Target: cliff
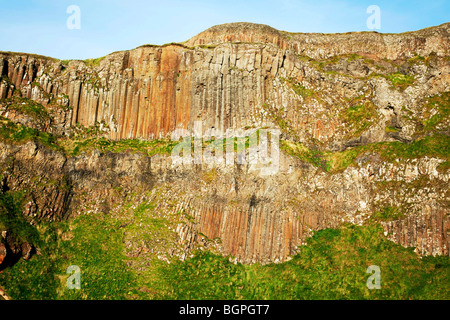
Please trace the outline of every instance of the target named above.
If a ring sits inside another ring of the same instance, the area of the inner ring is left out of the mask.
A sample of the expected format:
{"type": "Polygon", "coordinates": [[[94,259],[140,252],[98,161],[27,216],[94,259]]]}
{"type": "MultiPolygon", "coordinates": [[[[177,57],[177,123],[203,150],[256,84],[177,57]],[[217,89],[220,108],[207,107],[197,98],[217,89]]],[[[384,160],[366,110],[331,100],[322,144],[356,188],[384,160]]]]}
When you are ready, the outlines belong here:
{"type": "Polygon", "coordinates": [[[0,98],[10,97],[14,90],[20,90],[23,96],[47,106],[52,104],[69,106],[74,109],[61,121],[64,126],[79,124],[89,127],[102,122],[111,127],[109,137],[113,139],[137,138],[150,139],[165,137],[177,127],[192,129],[194,120],[203,120],[205,129],[213,126],[222,130],[246,126],[265,127],[274,121],[267,116],[267,108],[272,108],[289,123],[301,140],[309,135],[330,146],[344,143],[342,137],[345,125],[336,115],[344,107],[351,106],[351,102],[373,102],[379,110],[390,108],[398,115],[401,107],[414,108],[422,98],[448,90],[449,74],[447,54],[449,43],[449,24],[402,34],[381,34],[370,32],[339,34],[294,34],[278,31],[268,26],[238,23],[213,27],[182,44],[171,44],[163,46],[143,46],[132,50],[113,53],[102,58],[85,61],[59,61],[54,59],[24,54],[0,53],[0,72],[2,78],[0,98]],[[398,74],[415,76],[414,84],[404,94],[393,91],[391,96],[376,94],[377,90],[388,93],[389,75],[398,74]],[[412,63],[410,59],[426,56],[434,57],[426,67],[412,63]],[[293,95],[292,86],[306,90],[293,95]],[[366,99],[359,99],[363,94],[366,99]]]}
{"type": "MultiPolygon", "coordinates": [[[[12,142],[6,139],[0,146],[1,185],[3,191],[28,190],[25,214],[36,222],[44,220],[60,220],[91,212],[120,210],[124,205],[121,200],[131,195],[143,194],[142,202],[151,201],[163,217],[177,215],[177,245],[169,254],[184,256],[197,245],[209,246],[247,263],[281,261],[296,253],[297,248],[312,231],[352,223],[380,222],[390,240],[416,249],[419,254],[449,254],[448,180],[450,59],[450,24],[402,34],[363,32],[340,34],[305,34],[280,31],[264,25],[238,23],[212,27],[182,44],[145,45],[132,50],[113,53],[98,59],[65,61],[22,53],[0,53],[0,112],[5,127],[20,124],[60,138],[59,148],[35,142],[12,142]],[[141,142],[166,140],[176,128],[193,130],[195,121],[202,121],[203,129],[276,128],[282,131],[279,174],[263,177],[246,164],[226,168],[208,165],[174,165],[168,152],[156,153],[134,147],[122,148],[118,154],[99,144],[78,153],[65,150],[68,141],[76,139],[79,128],[94,128],[108,146],[137,137],[141,142]],[[19,106],[31,104],[44,110],[38,118],[19,106]]],[[[151,252],[152,246],[129,238],[130,249],[151,252]]]]}

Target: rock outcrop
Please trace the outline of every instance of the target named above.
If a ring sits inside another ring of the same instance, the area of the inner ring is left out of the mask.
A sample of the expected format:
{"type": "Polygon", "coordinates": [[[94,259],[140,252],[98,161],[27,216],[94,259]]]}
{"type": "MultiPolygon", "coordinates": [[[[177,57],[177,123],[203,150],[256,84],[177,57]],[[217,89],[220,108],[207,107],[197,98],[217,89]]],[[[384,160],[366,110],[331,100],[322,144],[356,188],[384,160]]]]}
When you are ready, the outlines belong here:
{"type": "MultiPolygon", "coordinates": [[[[110,128],[109,137],[113,139],[138,138],[150,139],[168,136],[176,128],[192,129],[194,120],[202,120],[205,128],[215,127],[222,130],[250,126],[264,127],[274,122],[268,116],[268,107],[273,108],[279,116],[289,122],[301,139],[308,135],[330,145],[343,140],[345,127],[336,115],[343,106],[363,95],[379,109],[393,108],[394,113],[399,115],[403,106],[411,108],[427,96],[448,91],[450,79],[448,53],[450,28],[448,24],[418,31],[399,34],[381,34],[373,32],[338,34],[294,34],[278,31],[268,26],[239,23],[213,27],[182,44],[159,46],[145,45],[132,50],[113,53],[105,57],[87,62],[71,61],[66,64],[54,59],[24,54],[0,53],[0,98],[10,97],[14,90],[20,90],[23,96],[46,105],[62,105],[70,107],[71,111],[59,118],[63,127],[78,124],[89,126],[101,123],[110,128]],[[395,73],[415,76],[416,82],[404,92],[396,92],[389,98],[377,92],[391,93],[388,89],[391,83],[384,76],[395,73]],[[432,56],[426,65],[409,63],[408,58],[432,56]],[[293,92],[292,85],[305,90],[298,95],[293,92]]],[[[370,140],[381,140],[376,132],[370,140]]]]}
{"type": "Polygon", "coordinates": [[[13,265],[21,258],[28,260],[35,254],[35,250],[34,245],[16,238],[8,231],[2,230],[0,237],[0,272],[7,267],[13,265]]]}
{"type": "Polygon", "coordinates": [[[150,191],[160,213],[184,212],[189,218],[176,229],[185,254],[207,238],[216,249],[245,263],[285,261],[312,231],[348,223],[380,222],[389,238],[405,246],[414,246],[419,254],[450,254],[448,203],[448,171],[445,167],[447,142],[442,145],[443,153],[421,151],[397,159],[381,156],[383,143],[411,144],[436,136],[449,140],[448,94],[450,87],[450,24],[402,34],[381,34],[373,32],[338,34],[294,34],[259,25],[240,23],[213,27],[183,43],[160,46],[145,45],[132,50],[113,53],[100,59],[67,62],[45,57],[18,53],[0,53],[0,115],[14,122],[59,136],[72,136],[76,126],[96,127],[104,137],[114,140],[139,138],[143,140],[168,138],[177,127],[193,131],[195,121],[202,121],[203,129],[280,128],[282,140],[288,142],[280,156],[280,169],[276,175],[261,176],[248,165],[225,167],[202,164],[174,164],[169,155],[122,152],[118,153],[94,151],[74,156],[33,142],[22,144],[0,143],[1,190],[28,190],[25,214],[35,221],[62,219],[94,210],[107,212],[121,201],[118,196],[150,191]],[[43,106],[50,115],[38,120],[23,115],[17,97],[29,99],[43,106]],[[336,169],[327,168],[326,154],[348,164],[336,169]],[[297,157],[293,145],[300,144],[309,151],[308,157],[297,157]],[[358,150],[357,157],[344,152],[358,150]],[[379,149],[369,149],[372,144],[381,144],[379,149]]]}

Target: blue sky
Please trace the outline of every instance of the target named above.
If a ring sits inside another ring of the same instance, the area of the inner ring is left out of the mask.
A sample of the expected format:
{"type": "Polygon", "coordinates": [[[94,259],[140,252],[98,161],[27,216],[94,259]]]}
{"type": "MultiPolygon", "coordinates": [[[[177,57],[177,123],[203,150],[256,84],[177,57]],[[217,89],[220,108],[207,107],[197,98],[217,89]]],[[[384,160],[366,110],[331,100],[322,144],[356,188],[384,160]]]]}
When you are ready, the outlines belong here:
{"type": "Polygon", "coordinates": [[[345,1],[327,0],[304,1],[300,0],[252,0],[248,1],[224,0],[162,0],[158,1],[130,0],[123,1],[113,0],[30,0],[26,1],[14,0],[0,0],[0,51],[12,51],[34,53],[62,59],[82,59],[99,57],[118,50],[131,49],[143,44],[160,44],[183,41],[214,25],[225,23],[242,21],[266,24],[278,29],[294,32],[319,32],[330,33],[356,31],[368,31],[366,20],[371,15],[366,12],[368,5],[378,5],[381,11],[381,29],[377,32],[392,33],[416,30],[445,23],[450,21],[450,0],[403,0],[399,1],[371,0],[349,0],[345,1]],[[70,15],[66,11],[69,5],[77,5],[81,12],[81,28],[70,30],[65,24],[70,15]]]}

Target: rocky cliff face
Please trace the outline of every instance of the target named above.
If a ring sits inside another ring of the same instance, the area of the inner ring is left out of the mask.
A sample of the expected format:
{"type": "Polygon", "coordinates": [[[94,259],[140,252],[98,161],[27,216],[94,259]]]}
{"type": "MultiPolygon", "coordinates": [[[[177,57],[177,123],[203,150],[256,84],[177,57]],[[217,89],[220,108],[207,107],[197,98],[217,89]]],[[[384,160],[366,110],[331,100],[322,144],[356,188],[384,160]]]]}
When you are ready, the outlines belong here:
{"type": "Polygon", "coordinates": [[[5,141],[0,146],[3,190],[29,190],[25,214],[37,221],[44,219],[57,220],[95,210],[108,211],[122,204],[120,198],[133,193],[150,193],[149,198],[165,216],[182,211],[184,219],[177,227],[181,251],[171,253],[182,255],[203,242],[246,263],[286,260],[312,231],[348,223],[366,223],[375,221],[382,224],[388,237],[405,246],[414,246],[420,254],[449,254],[448,179],[449,92],[450,88],[450,24],[402,34],[381,34],[369,32],[338,34],[294,34],[259,25],[239,23],[212,27],[184,43],[160,46],[146,45],[127,51],[113,53],[100,59],[67,62],[45,57],[16,53],[0,53],[0,115],[13,122],[61,137],[68,136],[72,139],[77,126],[96,128],[103,137],[114,141],[137,138],[147,140],[167,138],[177,128],[193,130],[195,121],[202,121],[203,129],[278,128],[282,133],[280,168],[277,175],[261,176],[248,165],[222,166],[174,164],[169,154],[91,151],[75,155],[34,142],[18,144],[5,141]],[[31,101],[43,106],[48,113],[45,117],[32,117],[19,106],[31,101]]]}
{"type": "MultiPolygon", "coordinates": [[[[15,89],[21,91],[22,95],[46,105],[57,104],[73,107],[72,112],[61,119],[66,126],[78,123],[88,127],[102,122],[111,127],[111,139],[138,138],[151,139],[165,136],[178,127],[192,129],[194,120],[204,120],[205,126],[223,129],[250,126],[265,126],[270,124],[265,107],[272,107],[293,126],[300,136],[309,134],[322,142],[332,144],[341,139],[345,126],[336,115],[352,101],[364,96],[359,102],[372,101],[380,111],[391,108],[398,115],[402,107],[415,108],[424,97],[448,90],[449,76],[447,50],[450,45],[448,24],[429,29],[401,34],[355,33],[330,35],[316,34],[291,34],[278,31],[267,26],[248,24],[232,24],[214,27],[189,40],[184,45],[144,46],[132,50],[113,53],[103,58],[87,62],[71,61],[66,64],[53,59],[23,54],[0,54],[1,83],[0,98],[10,97],[15,89]],[[401,93],[389,89],[390,83],[386,76],[397,73],[414,76],[416,82],[401,93]],[[412,63],[407,59],[432,56],[427,65],[412,63]],[[293,85],[306,90],[299,95],[292,92],[293,85]]],[[[380,140],[384,137],[374,137],[370,140],[380,140]]]]}

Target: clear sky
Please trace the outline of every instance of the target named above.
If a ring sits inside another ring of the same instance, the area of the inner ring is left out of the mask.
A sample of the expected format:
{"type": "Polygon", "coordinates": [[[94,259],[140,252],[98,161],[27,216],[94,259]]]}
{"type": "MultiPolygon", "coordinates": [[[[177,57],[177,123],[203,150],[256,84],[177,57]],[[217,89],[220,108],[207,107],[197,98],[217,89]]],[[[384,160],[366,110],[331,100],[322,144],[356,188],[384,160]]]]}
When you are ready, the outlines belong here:
{"type": "Polygon", "coordinates": [[[380,7],[381,17],[380,29],[375,31],[386,33],[395,33],[415,30],[450,22],[450,0],[368,0],[355,1],[321,0],[308,1],[298,0],[184,0],[162,0],[158,1],[130,0],[25,0],[0,0],[0,51],[12,51],[34,53],[62,59],[82,59],[99,57],[118,50],[131,49],[144,44],[159,44],[184,41],[214,25],[231,22],[250,22],[267,24],[277,29],[295,32],[319,32],[330,33],[356,31],[369,31],[366,22],[370,15],[366,10],[371,4],[380,7]],[[72,14],[66,12],[70,4],[80,7],[80,29],[68,29],[66,22],[72,14]]]}

